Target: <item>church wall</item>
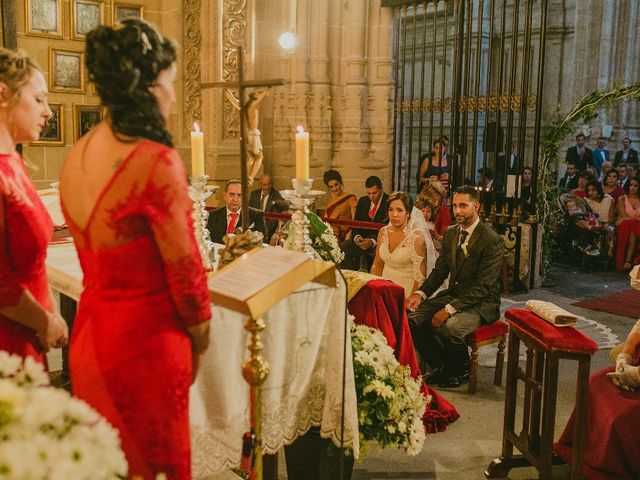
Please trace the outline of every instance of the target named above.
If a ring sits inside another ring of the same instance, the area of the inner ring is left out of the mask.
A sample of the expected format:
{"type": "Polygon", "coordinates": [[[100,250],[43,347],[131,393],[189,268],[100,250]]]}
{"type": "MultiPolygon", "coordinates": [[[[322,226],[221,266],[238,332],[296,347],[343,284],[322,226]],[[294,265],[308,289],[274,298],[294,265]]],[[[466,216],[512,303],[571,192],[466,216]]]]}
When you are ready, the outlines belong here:
{"type": "MultiPolygon", "coordinates": [[[[49,95],[49,103],[61,104],[62,118],[62,141],[55,145],[49,144],[24,145],[23,154],[28,166],[29,171],[38,188],[48,188],[51,182],[57,180],[64,158],[75,142],[75,134],[76,122],[74,118],[74,106],[99,105],[99,99],[87,78],[82,64],[84,76],[84,91],[75,93],[51,91],[49,95]]],[[[24,49],[38,62],[48,80],[51,68],[49,60],[51,48],[84,53],[85,41],[73,38],[71,20],[71,0],[61,0],[62,30],[62,37],[51,37],[27,35],[25,17],[26,0],[16,0],[16,26],[18,47],[24,49]]],[[[180,14],[179,2],[164,0],[125,0],[116,3],[141,6],[144,18],[156,23],[164,34],[180,40],[181,24],[170,20],[180,14]]],[[[106,0],[104,4],[104,24],[112,24],[113,0],[106,0]]],[[[172,115],[169,126],[172,133],[178,130],[178,115],[172,115]]],[[[176,84],[178,97],[181,95],[180,80],[176,84]]],[[[174,112],[179,111],[176,105],[174,112]]]]}

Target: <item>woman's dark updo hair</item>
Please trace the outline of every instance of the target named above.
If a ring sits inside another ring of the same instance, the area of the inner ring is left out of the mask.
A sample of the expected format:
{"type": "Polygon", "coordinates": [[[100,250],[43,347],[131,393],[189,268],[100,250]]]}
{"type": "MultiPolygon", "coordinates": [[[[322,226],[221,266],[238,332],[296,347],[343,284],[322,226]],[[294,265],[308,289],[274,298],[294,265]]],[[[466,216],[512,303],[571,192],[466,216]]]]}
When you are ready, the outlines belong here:
{"type": "Polygon", "coordinates": [[[166,122],[161,112],[156,98],[149,88],[154,85],[159,73],[170,67],[177,60],[176,48],[172,41],[164,37],[150,24],[138,18],[126,18],[116,27],[100,26],[88,33],[86,39],[86,65],[90,81],[94,83],[102,105],[107,108],[112,130],[116,136],[141,137],[159,142],[168,146],[173,146],[170,133],[166,129],[166,122]]]}
{"type": "Polygon", "coordinates": [[[334,180],[342,184],[342,179],[341,175],[337,170],[331,169],[325,172],[324,171],[323,179],[324,183],[328,186],[329,181],[334,180]]]}
{"type": "Polygon", "coordinates": [[[400,201],[403,205],[409,216],[411,214],[413,206],[413,201],[410,195],[405,192],[400,191],[396,191],[389,195],[387,202],[387,208],[391,208],[391,202],[396,200],[400,201]]]}

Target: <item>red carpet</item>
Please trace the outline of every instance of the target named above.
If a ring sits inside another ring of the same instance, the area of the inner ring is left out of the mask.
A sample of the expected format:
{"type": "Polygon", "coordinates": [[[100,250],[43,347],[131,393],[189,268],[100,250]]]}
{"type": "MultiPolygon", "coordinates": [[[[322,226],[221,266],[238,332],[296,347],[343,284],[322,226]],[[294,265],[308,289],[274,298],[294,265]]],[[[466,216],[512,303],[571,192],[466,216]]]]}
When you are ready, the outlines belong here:
{"type": "Polygon", "coordinates": [[[573,305],[593,310],[598,310],[613,314],[635,318],[640,318],[640,291],[629,289],[617,293],[608,295],[594,299],[577,302],[572,304],[573,305]]]}

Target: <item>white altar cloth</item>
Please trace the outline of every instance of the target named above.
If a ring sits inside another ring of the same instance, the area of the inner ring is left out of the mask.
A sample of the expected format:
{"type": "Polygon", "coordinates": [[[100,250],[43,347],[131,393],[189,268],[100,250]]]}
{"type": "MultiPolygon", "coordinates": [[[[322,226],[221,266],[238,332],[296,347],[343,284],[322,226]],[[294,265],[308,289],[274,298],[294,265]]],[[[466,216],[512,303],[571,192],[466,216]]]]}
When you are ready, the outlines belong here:
{"type": "MultiPolygon", "coordinates": [[[[266,328],[261,334],[264,345],[263,356],[270,365],[270,373],[263,386],[262,403],[264,452],[272,454],[316,425],[320,427],[322,436],[339,444],[341,417],[345,285],[339,278],[337,288],[329,288],[313,283],[308,283],[270,309],[264,316],[266,328]]],[[[250,355],[246,347],[249,333],[244,330],[245,316],[212,304],[211,344],[198,377],[190,392],[190,405],[193,478],[202,480],[213,477],[227,467],[238,465],[241,453],[242,434],[249,429],[249,386],[242,377],[241,364],[250,355]]],[[[73,243],[49,246],[46,265],[50,283],[54,289],[77,301],[82,290],[82,273],[73,243]]],[[[356,401],[350,340],[347,344],[344,444],[359,454],[356,401]]]]}

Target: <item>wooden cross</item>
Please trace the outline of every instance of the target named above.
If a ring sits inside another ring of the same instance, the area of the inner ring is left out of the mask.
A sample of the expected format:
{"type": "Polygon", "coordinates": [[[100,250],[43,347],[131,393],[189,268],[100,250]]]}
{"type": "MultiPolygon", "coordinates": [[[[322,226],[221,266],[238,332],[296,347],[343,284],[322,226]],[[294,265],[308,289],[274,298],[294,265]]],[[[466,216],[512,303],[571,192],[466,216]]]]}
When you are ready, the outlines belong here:
{"type": "Polygon", "coordinates": [[[245,88],[268,87],[283,85],[288,82],[284,79],[258,80],[245,80],[243,77],[243,46],[237,46],[238,70],[237,81],[221,82],[206,82],[201,84],[201,89],[214,88],[237,88],[239,92],[240,134],[240,153],[242,192],[242,204],[241,208],[244,213],[242,216],[242,230],[245,231],[249,228],[249,194],[246,139],[244,138],[246,131],[246,100],[245,88]]]}

